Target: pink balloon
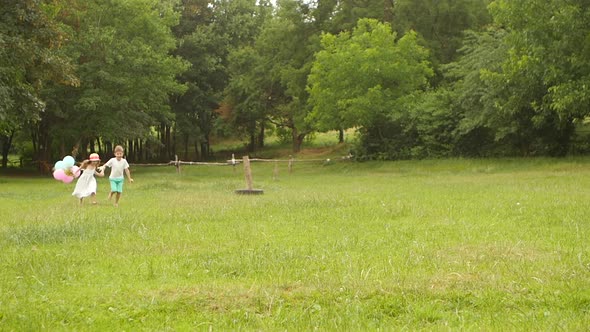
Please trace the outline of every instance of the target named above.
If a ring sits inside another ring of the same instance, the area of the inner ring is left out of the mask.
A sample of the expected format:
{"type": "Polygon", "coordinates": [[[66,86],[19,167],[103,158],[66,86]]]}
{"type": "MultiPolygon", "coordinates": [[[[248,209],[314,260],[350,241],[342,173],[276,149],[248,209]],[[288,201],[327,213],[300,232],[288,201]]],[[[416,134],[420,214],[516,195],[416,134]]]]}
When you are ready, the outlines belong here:
{"type": "Polygon", "coordinates": [[[62,181],[65,176],[66,176],[64,170],[62,169],[56,169],[53,173],[54,180],[55,179],[61,181],[62,181]]]}
{"type": "Polygon", "coordinates": [[[72,176],[68,176],[66,174],[62,180],[65,183],[71,183],[74,179],[74,177],[72,176]]]}
{"type": "Polygon", "coordinates": [[[71,170],[75,178],[78,178],[79,177],[81,172],[80,173],[80,168],[77,166],[73,166],[72,165],[71,170]]]}

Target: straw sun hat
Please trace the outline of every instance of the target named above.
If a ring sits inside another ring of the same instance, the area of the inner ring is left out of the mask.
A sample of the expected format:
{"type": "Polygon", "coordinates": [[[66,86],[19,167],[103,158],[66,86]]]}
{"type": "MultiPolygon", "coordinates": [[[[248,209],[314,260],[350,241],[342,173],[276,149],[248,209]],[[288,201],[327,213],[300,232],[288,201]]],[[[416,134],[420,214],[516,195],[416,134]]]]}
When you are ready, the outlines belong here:
{"type": "Polygon", "coordinates": [[[98,154],[96,153],[92,153],[91,155],[90,153],[89,160],[92,161],[100,161],[100,158],[98,154]]]}

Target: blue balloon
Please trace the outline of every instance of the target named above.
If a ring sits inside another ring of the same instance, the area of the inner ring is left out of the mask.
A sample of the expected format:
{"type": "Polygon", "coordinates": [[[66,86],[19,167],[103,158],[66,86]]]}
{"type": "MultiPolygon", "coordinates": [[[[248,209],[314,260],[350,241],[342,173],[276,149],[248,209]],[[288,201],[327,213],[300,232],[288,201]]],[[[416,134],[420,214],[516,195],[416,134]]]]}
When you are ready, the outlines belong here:
{"type": "Polygon", "coordinates": [[[67,168],[71,167],[75,165],[75,160],[74,158],[70,156],[67,156],[63,158],[63,161],[66,167],[67,168]]]}
{"type": "Polygon", "coordinates": [[[64,169],[68,168],[64,162],[64,161],[59,160],[61,161],[56,162],[55,166],[53,167],[56,169],[64,169]]]}

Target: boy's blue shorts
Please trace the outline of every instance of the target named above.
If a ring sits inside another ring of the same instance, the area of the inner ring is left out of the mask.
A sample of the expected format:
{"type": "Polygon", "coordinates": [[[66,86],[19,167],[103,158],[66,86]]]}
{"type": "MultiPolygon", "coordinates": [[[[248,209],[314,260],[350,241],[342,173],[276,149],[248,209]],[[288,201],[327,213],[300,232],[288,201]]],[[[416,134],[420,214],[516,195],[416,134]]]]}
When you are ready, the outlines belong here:
{"type": "Polygon", "coordinates": [[[124,178],[111,178],[109,179],[111,187],[111,192],[117,192],[121,193],[123,192],[123,188],[124,178]]]}

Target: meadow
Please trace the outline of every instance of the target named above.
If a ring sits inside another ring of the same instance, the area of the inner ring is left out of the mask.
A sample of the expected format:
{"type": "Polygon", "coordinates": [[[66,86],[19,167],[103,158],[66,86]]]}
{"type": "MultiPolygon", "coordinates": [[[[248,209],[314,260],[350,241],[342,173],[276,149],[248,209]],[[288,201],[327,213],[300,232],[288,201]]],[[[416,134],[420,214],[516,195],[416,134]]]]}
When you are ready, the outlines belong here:
{"type": "Polygon", "coordinates": [[[296,163],[291,174],[283,163],[275,179],[273,164],[252,163],[255,188],[265,189],[262,196],[240,196],[233,191],[246,187],[241,167],[224,166],[184,166],[179,176],[173,167],[131,167],[135,183],[127,184],[118,209],[107,202],[108,180],[99,177],[98,205],[79,205],[71,195],[74,184],[67,185],[48,177],[0,176],[0,331],[61,330],[103,331],[276,330],[300,331],[313,330],[483,330],[487,331],[526,330],[533,331],[552,330],[587,331],[590,320],[590,158],[573,159],[431,160],[420,161],[372,162],[296,163]]]}

